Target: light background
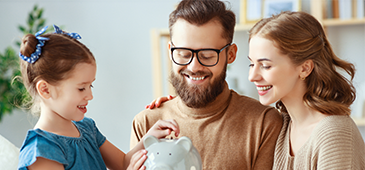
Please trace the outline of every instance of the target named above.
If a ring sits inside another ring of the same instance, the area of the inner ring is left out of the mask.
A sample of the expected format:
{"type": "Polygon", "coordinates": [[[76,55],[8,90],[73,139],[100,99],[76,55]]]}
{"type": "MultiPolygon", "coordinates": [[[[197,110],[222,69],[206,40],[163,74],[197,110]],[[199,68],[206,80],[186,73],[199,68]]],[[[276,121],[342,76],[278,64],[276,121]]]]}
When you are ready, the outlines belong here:
{"type": "MultiPolygon", "coordinates": [[[[80,41],[90,48],[96,59],[98,69],[93,91],[94,98],[89,104],[86,116],[91,117],[95,120],[100,130],[112,143],[125,152],[129,151],[129,142],[132,119],[138,113],[153,99],[152,59],[152,54],[150,32],[152,28],[168,28],[168,16],[180,0],[61,0],[0,0],[0,51],[4,53],[4,49],[10,45],[15,48],[14,43],[23,35],[17,30],[17,25],[25,25],[27,15],[35,4],[45,9],[44,16],[47,20],[47,25],[55,24],[63,27],[67,31],[79,33],[82,37],[80,41]]],[[[329,38],[337,55],[356,64],[358,71],[355,79],[355,83],[365,82],[364,70],[365,58],[365,26],[363,25],[328,27],[329,38]]],[[[247,80],[249,62],[247,58],[248,51],[248,38],[247,31],[239,31],[235,33],[234,42],[238,44],[239,50],[237,59],[229,68],[227,80],[236,79],[238,83],[236,90],[251,97],[257,98],[257,92],[253,84],[247,80]]],[[[28,129],[32,128],[36,120],[27,113],[18,110],[9,115],[5,116],[0,125],[0,134],[20,148],[28,129]]],[[[228,0],[232,9],[236,14],[239,22],[239,0],[228,0]]],[[[309,0],[302,0],[302,9],[309,13],[309,0]]],[[[365,127],[359,127],[364,135],[365,127]]]]}

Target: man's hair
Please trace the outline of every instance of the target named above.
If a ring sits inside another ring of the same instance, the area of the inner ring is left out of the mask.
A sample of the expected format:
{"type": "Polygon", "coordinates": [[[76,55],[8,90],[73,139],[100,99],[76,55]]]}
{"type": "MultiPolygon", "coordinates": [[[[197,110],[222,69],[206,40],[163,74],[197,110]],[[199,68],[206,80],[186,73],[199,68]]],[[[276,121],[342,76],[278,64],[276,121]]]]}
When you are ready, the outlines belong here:
{"type": "Polygon", "coordinates": [[[170,14],[169,19],[169,24],[170,36],[172,37],[173,31],[172,33],[172,28],[178,19],[183,19],[191,24],[199,26],[203,25],[214,19],[221,23],[223,30],[222,37],[227,39],[228,43],[232,43],[233,39],[234,29],[236,23],[235,14],[231,10],[226,8],[224,2],[217,0],[182,0],[178,5],[176,9],[170,14]]]}

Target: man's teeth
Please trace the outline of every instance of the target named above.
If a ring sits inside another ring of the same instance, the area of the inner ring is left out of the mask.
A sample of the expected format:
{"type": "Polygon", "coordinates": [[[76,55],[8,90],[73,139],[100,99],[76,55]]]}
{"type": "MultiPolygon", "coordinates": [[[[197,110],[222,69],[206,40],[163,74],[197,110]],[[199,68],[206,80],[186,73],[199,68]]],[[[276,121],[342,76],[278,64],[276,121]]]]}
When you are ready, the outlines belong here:
{"type": "Polygon", "coordinates": [[[271,86],[263,86],[261,87],[257,87],[257,90],[260,91],[265,91],[270,89],[271,88],[273,87],[271,86]]]}
{"type": "Polygon", "coordinates": [[[84,106],[76,106],[81,109],[87,108],[84,106]]]}
{"type": "Polygon", "coordinates": [[[202,80],[206,77],[188,77],[191,79],[196,81],[201,80],[202,80]]]}

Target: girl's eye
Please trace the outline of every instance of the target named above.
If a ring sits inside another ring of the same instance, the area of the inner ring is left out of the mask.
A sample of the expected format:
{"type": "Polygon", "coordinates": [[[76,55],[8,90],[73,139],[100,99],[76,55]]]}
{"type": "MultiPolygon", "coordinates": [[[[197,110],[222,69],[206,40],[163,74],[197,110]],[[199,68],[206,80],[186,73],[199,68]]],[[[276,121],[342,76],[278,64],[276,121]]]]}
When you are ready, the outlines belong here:
{"type": "Polygon", "coordinates": [[[89,86],[92,88],[94,88],[94,86],[92,85],[89,86]]]}
{"type": "Polygon", "coordinates": [[[81,92],[85,90],[85,88],[80,88],[79,91],[81,91],[81,92]]]}
{"type": "Polygon", "coordinates": [[[255,65],[253,64],[249,64],[249,67],[253,67],[255,65]]]}

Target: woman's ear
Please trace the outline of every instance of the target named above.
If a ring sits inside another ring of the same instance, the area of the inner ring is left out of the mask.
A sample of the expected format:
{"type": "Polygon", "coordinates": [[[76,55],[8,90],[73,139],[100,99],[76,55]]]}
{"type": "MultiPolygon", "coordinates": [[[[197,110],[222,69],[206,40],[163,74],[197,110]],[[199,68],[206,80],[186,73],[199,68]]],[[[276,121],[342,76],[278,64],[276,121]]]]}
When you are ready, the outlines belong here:
{"type": "Polygon", "coordinates": [[[314,66],[314,64],[312,60],[306,60],[301,66],[301,71],[300,76],[301,78],[305,78],[310,75],[310,74],[313,70],[314,66]]]}
{"type": "Polygon", "coordinates": [[[228,47],[228,51],[227,55],[228,53],[227,59],[227,63],[230,64],[234,62],[236,58],[238,48],[236,44],[232,43],[234,44],[230,45],[230,47],[228,47]]]}
{"type": "Polygon", "coordinates": [[[37,82],[36,87],[38,94],[44,99],[49,99],[51,97],[50,90],[50,84],[47,82],[43,80],[41,80],[37,82]]]}

